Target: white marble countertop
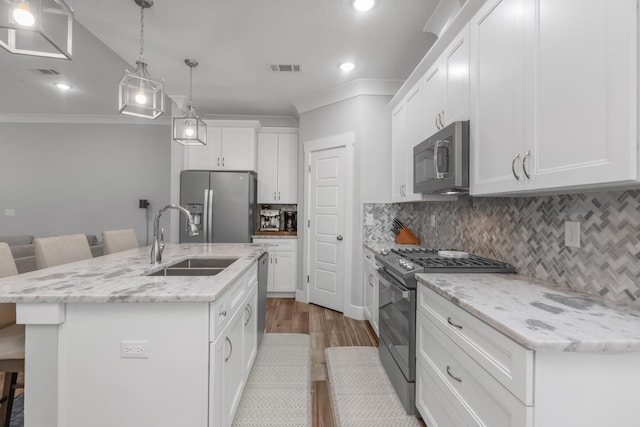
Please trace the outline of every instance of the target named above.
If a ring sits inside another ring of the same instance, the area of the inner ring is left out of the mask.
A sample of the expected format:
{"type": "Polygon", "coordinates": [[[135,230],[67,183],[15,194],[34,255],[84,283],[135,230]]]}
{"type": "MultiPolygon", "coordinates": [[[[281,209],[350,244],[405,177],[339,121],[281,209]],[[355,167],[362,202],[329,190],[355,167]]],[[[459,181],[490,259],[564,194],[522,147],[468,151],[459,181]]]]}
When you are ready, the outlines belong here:
{"type": "Polygon", "coordinates": [[[535,350],[588,352],[615,352],[640,351],[640,309],[619,305],[599,298],[524,276],[507,274],[416,274],[418,281],[487,323],[527,348],[535,350]]]}
{"type": "Polygon", "coordinates": [[[396,249],[411,248],[420,247],[419,245],[407,244],[399,244],[395,242],[377,242],[375,243],[365,243],[364,246],[375,253],[379,253],[383,249],[396,249]]]}
{"type": "Polygon", "coordinates": [[[167,243],[163,253],[163,263],[154,266],[150,265],[150,246],[44,269],[0,279],[0,302],[60,303],[177,302],[200,302],[215,301],[270,245],[243,243],[215,244],[173,244],[167,243]],[[234,263],[215,276],[183,276],[179,277],[147,276],[145,275],[190,257],[206,257],[239,258],[234,263]]]}
{"type": "Polygon", "coordinates": [[[286,235],[276,234],[270,235],[263,234],[259,235],[255,235],[251,236],[253,240],[254,239],[298,239],[298,235],[286,235]]]}

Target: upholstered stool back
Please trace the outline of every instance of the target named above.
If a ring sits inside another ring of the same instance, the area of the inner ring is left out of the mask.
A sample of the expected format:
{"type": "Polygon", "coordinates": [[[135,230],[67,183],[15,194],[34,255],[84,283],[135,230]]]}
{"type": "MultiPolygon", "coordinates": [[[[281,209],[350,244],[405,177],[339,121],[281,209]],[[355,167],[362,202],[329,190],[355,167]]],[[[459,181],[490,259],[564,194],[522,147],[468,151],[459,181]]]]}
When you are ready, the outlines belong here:
{"type": "Polygon", "coordinates": [[[137,238],[134,229],[123,229],[121,230],[116,230],[104,231],[102,234],[102,241],[104,253],[105,255],[113,253],[137,248],[139,247],[137,238]]]}
{"type": "Polygon", "coordinates": [[[92,258],[92,254],[85,234],[74,234],[72,235],[65,235],[41,238],[34,238],[34,248],[36,259],[36,267],[40,269],[92,258]]]}

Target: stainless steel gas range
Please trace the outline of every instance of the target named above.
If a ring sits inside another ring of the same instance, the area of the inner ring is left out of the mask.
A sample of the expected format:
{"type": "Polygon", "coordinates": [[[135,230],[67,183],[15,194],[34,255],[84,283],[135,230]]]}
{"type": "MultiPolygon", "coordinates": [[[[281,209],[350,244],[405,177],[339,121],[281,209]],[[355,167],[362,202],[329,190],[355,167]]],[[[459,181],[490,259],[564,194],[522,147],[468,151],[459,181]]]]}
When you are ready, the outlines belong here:
{"type": "Polygon", "coordinates": [[[379,352],[382,363],[396,391],[408,414],[415,414],[416,320],[416,273],[515,273],[515,268],[510,264],[458,251],[430,249],[415,247],[407,249],[393,249],[379,253],[375,257],[380,266],[378,270],[379,278],[379,352]]]}

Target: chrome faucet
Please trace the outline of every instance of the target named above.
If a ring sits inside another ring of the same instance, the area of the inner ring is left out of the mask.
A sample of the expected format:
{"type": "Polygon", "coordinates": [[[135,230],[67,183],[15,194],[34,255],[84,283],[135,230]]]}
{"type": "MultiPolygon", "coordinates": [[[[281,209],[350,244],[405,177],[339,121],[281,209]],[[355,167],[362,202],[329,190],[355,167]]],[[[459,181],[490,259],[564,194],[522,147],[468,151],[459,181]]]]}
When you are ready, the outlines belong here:
{"type": "Polygon", "coordinates": [[[154,234],[151,255],[151,263],[154,264],[161,262],[163,250],[165,246],[163,238],[164,229],[160,230],[159,225],[159,221],[161,216],[166,210],[175,209],[185,214],[187,218],[187,230],[190,236],[194,236],[198,235],[198,229],[190,212],[185,208],[176,204],[169,204],[160,209],[156,214],[154,222],[154,234]]]}

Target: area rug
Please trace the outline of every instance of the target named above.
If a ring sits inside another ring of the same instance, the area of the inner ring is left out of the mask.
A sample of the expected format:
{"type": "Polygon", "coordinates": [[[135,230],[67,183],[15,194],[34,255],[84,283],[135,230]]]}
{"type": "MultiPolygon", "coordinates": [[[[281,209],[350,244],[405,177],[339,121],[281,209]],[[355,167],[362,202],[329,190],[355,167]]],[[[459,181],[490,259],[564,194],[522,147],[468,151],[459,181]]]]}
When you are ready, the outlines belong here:
{"type": "Polygon", "coordinates": [[[311,426],[311,397],[310,376],[311,372],[310,353],[310,340],[307,334],[279,334],[275,333],[264,335],[233,422],[234,427],[277,427],[311,426]]]}
{"type": "Polygon", "coordinates": [[[332,347],[325,349],[326,360],[335,419],[337,427],[419,427],[421,423],[413,416],[407,415],[379,359],[377,347],[332,347]]]}

